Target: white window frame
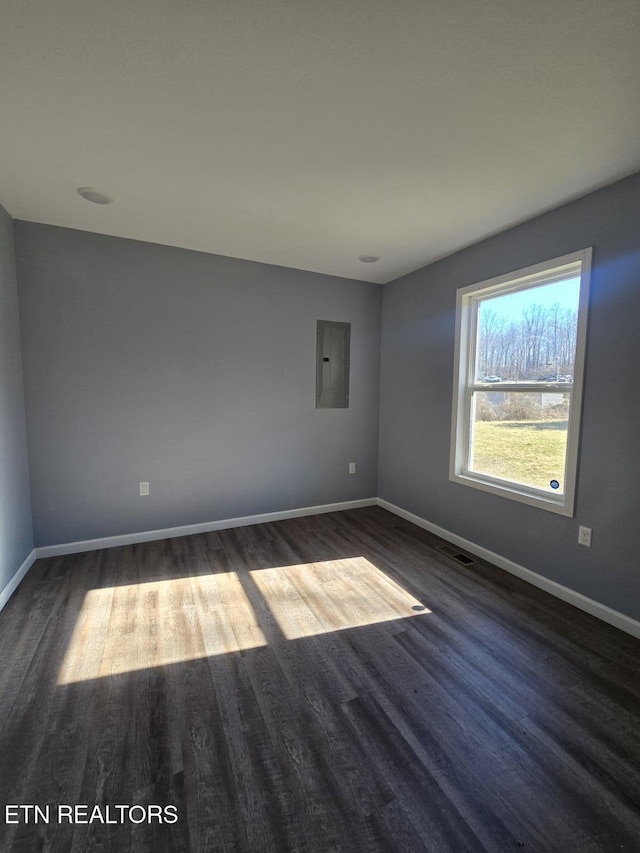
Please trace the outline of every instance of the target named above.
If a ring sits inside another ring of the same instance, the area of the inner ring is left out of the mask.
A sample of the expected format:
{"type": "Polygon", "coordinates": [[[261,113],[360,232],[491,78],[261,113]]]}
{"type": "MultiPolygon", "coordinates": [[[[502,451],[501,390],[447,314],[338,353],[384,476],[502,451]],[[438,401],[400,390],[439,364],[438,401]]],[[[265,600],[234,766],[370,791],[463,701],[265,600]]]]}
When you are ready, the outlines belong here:
{"type": "Polygon", "coordinates": [[[567,516],[574,516],[575,493],[580,435],[592,249],[586,249],[461,288],[457,290],[454,381],[452,415],[450,474],[451,481],[567,516]],[[476,353],[479,305],[484,299],[579,276],[580,281],[575,363],[573,384],[548,382],[526,384],[502,382],[498,384],[478,383],[476,379],[476,353]],[[566,468],[563,494],[557,494],[470,470],[469,463],[472,435],[472,393],[491,390],[526,393],[537,392],[571,394],[567,442],[566,468]]]}

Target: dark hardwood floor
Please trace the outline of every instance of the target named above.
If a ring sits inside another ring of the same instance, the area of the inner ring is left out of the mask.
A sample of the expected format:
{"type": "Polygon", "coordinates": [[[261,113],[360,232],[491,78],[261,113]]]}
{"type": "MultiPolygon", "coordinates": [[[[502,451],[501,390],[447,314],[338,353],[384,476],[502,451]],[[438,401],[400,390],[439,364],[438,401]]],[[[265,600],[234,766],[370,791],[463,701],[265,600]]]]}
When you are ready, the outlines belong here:
{"type": "Polygon", "coordinates": [[[441,549],[443,541],[376,507],[37,561],[0,616],[1,851],[250,851],[453,851],[640,851],[640,642],[479,560],[463,566],[441,549]],[[99,805],[101,816],[125,822],[58,823],[56,808],[62,805],[99,805]],[[50,806],[49,823],[20,811],[18,823],[5,823],[6,805],[50,806]],[[177,807],[177,823],[148,822],[150,805],[177,807]],[[106,812],[118,805],[143,809],[106,812]]]}

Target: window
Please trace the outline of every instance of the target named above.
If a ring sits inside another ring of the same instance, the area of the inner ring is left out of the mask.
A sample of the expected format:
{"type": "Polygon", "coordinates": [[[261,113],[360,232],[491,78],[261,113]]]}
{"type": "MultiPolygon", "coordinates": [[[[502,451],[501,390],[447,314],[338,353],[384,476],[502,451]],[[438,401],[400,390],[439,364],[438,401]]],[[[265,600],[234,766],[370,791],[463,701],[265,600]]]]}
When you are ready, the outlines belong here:
{"type": "Polygon", "coordinates": [[[591,249],[587,249],[503,276],[457,290],[456,342],[450,479],[457,482],[570,516],[573,512],[579,438],[591,249]]]}

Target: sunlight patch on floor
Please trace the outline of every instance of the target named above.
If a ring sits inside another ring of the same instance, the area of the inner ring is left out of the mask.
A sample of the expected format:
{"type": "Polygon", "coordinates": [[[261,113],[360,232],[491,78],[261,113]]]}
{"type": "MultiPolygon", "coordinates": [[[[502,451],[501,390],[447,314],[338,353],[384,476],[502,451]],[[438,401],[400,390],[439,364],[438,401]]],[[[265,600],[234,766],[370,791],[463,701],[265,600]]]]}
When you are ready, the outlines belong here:
{"type": "Polygon", "coordinates": [[[290,640],[416,616],[431,612],[415,598],[364,557],[254,570],[250,574],[286,638],[290,640]]]}
{"type": "Polygon", "coordinates": [[[87,592],[58,676],[58,684],[64,684],[189,661],[266,645],[266,640],[257,622],[256,615],[235,572],[212,574],[96,589],[87,592]]]}
{"type": "Polygon", "coordinates": [[[267,640],[260,625],[257,610],[273,640],[293,640],[386,622],[397,621],[432,612],[363,556],[345,559],[258,569],[239,575],[235,572],[222,572],[93,589],[86,593],[58,675],[58,684],[62,685],[187,662],[267,646],[267,640]]]}

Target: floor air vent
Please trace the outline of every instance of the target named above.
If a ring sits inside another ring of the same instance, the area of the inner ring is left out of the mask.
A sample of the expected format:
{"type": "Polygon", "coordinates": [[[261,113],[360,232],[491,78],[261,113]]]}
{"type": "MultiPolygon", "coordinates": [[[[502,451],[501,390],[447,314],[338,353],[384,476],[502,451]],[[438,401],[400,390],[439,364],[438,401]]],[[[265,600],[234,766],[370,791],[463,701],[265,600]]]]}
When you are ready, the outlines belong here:
{"type": "Polygon", "coordinates": [[[473,558],[461,552],[451,545],[438,546],[438,549],[450,557],[463,565],[468,565],[476,562],[473,558]]]}

